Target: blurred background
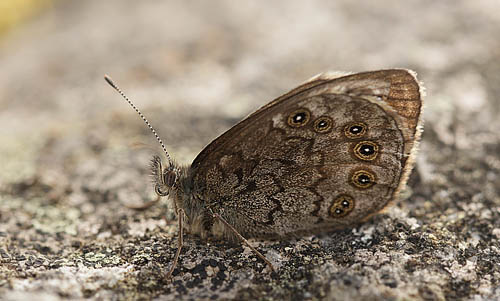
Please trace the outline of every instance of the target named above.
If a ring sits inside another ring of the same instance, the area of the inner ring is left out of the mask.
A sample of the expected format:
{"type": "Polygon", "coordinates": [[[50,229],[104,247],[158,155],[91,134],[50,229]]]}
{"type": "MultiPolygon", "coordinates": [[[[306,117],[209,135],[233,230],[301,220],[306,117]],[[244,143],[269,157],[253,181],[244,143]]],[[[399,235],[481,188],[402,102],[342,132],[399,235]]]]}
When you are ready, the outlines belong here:
{"type": "Polygon", "coordinates": [[[414,69],[428,89],[426,117],[430,126],[439,127],[441,138],[464,147],[456,136],[467,129],[454,133],[448,128],[462,112],[486,124],[499,113],[499,105],[495,99],[499,89],[500,18],[497,1],[406,1],[404,5],[397,1],[372,2],[328,1],[239,2],[229,1],[40,1],[32,0],[16,1],[2,0],[0,17],[0,136],[1,184],[32,176],[37,170],[58,169],[67,161],[78,161],[94,148],[123,147],[125,141],[150,143],[156,147],[152,136],[134,113],[101,78],[107,72],[129,95],[157,128],[176,158],[188,164],[203,146],[245,115],[316,74],[331,70],[360,71],[398,67],[414,69]],[[56,148],[49,143],[62,144],[56,148]]]}
{"type": "MultiPolygon", "coordinates": [[[[500,130],[500,3],[496,0],[469,0],[435,1],[426,0],[336,1],[249,1],[59,0],[0,0],[0,192],[0,237],[6,250],[7,241],[52,241],[48,255],[32,255],[52,262],[52,254],[60,254],[74,238],[97,240],[121,235],[122,220],[128,221],[127,233],[133,236],[140,229],[164,229],[163,211],[150,211],[141,216],[148,224],[123,207],[123,203],[141,203],[151,195],[147,166],[152,152],[138,143],[159,150],[153,136],[135,113],[102,78],[108,73],[142,111],[158,131],[174,159],[189,164],[204,146],[249,113],[318,73],[329,71],[364,71],[397,67],[415,70],[427,89],[425,112],[425,130],[417,166],[410,183],[415,192],[411,203],[401,205],[417,218],[429,222],[448,209],[475,213],[473,208],[454,205],[457,198],[484,200],[484,207],[499,208],[500,130]]],[[[4,280],[21,276],[4,267],[4,280]]],[[[500,225],[490,225],[488,234],[500,225]]],[[[457,290],[450,286],[447,293],[457,290]]]]}

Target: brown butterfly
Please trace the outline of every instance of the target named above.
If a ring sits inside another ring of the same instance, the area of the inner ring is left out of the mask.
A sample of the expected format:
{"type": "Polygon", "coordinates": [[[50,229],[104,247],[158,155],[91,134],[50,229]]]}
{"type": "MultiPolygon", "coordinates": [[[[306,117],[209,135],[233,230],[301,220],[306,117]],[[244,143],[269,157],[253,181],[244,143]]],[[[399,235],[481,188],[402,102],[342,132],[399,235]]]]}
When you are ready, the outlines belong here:
{"type": "Polygon", "coordinates": [[[170,277],[177,263],[182,246],[183,228],[202,237],[212,236],[244,242],[273,269],[272,265],[261,253],[251,246],[245,238],[283,238],[325,232],[363,222],[386,207],[404,187],[412,168],[421,131],[421,118],[423,89],[412,70],[393,69],[351,74],[321,74],[262,107],[213,141],[198,155],[190,166],[179,166],[172,161],[163,143],[149,123],[140,112],[109,78],[105,78],[132,106],[151,129],[164,150],[168,163],[165,167],[158,155],[152,159],[152,169],[155,181],[155,190],[159,197],[168,196],[173,200],[179,224],[179,247],[167,277],[170,277]]]}

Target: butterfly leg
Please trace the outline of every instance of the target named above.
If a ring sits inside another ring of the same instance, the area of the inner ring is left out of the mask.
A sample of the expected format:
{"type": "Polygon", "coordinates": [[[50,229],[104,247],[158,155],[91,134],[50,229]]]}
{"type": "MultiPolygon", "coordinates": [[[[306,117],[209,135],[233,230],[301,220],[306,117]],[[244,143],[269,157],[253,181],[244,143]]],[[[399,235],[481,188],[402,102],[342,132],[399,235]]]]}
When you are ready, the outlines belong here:
{"type": "Polygon", "coordinates": [[[161,198],[161,196],[156,196],[158,197],[154,200],[152,200],[143,204],[137,205],[127,205],[126,203],[125,207],[130,208],[128,209],[139,210],[144,210],[149,208],[156,204],[161,198]]]}
{"type": "Polygon", "coordinates": [[[178,241],[178,247],[171,267],[169,271],[166,275],[165,277],[166,279],[170,279],[174,270],[177,265],[178,261],[183,245],[183,228],[184,210],[180,207],[177,211],[179,232],[178,241]]]}
{"type": "Polygon", "coordinates": [[[268,265],[273,272],[275,272],[275,270],[273,266],[269,260],[262,254],[249,243],[248,240],[243,237],[237,230],[218,214],[212,212],[213,217],[219,220],[220,221],[227,227],[245,244],[259,257],[268,265]]]}

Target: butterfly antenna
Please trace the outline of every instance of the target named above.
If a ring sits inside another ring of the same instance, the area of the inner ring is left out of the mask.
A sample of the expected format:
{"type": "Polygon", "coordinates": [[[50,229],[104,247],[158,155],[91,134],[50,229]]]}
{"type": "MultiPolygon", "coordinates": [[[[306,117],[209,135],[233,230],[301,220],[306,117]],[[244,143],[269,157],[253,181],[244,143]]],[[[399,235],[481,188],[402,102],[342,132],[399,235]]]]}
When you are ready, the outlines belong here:
{"type": "Polygon", "coordinates": [[[139,115],[149,128],[154,135],[161,146],[163,150],[170,165],[171,167],[173,164],[169,155],[163,142],[155,130],[141,112],[129,99],[122,91],[112,80],[108,75],[104,75],[104,78],[108,84],[116,90],[129,104],[139,115]]]}

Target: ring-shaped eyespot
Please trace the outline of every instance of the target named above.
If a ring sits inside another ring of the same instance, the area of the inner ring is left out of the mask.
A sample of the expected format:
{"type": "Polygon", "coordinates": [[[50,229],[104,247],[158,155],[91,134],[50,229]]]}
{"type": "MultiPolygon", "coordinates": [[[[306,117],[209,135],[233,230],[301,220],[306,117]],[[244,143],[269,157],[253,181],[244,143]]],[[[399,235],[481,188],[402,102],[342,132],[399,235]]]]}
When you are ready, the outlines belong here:
{"type": "Polygon", "coordinates": [[[156,184],[154,187],[154,189],[157,195],[160,196],[166,196],[170,193],[169,192],[168,190],[163,190],[162,187],[163,189],[162,185],[156,184]]]}
{"type": "Polygon", "coordinates": [[[379,151],[379,146],[375,143],[371,141],[360,141],[353,147],[354,154],[358,159],[366,161],[370,161],[375,160],[377,156],[379,151]]]}
{"type": "Polygon", "coordinates": [[[347,138],[354,139],[364,136],[367,130],[367,125],[361,122],[354,122],[356,123],[351,123],[345,126],[344,131],[344,133],[347,138]]]}
{"type": "Polygon", "coordinates": [[[320,133],[325,133],[330,131],[333,125],[333,121],[330,117],[326,116],[324,116],[317,118],[314,122],[314,123],[313,127],[315,132],[320,133]]]}
{"type": "Polygon", "coordinates": [[[297,110],[293,112],[288,116],[287,121],[288,125],[295,128],[304,126],[309,122],[311,114],[310,113],[307,109],[302,109],[297,110]]]}
{"type": "Polygon", "coordinates": [[[347,195],[341,195],[335,199],[329,209],[329,214],[331,217],[338,218],[344,217],[354,210],[355,203],[354,199],[351,196],[347,195]]]}
{"type": "Polygon", "coordinates": [[[374,185],[376,180],[375,176],[371,171],[365,170],[357,170],[352,174],[351,178],[351,182],[354,186],[362,189],[366,189],[374,185]]]}

